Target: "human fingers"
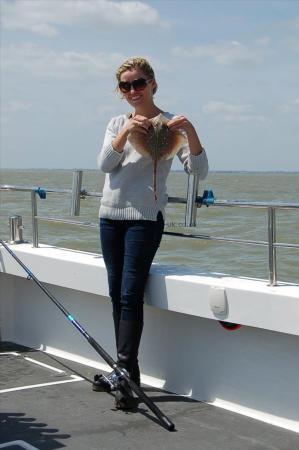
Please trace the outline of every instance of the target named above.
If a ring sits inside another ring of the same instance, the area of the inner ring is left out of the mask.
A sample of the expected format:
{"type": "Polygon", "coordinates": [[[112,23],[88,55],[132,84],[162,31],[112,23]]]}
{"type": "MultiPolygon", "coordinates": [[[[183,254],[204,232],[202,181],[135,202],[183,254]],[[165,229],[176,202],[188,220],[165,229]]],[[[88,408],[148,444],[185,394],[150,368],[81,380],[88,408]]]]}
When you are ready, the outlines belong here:
{"type": "Polygon", "coordinates": [[[147,132],[151,124],[147,119],[145,120],[144,120],[140,118],[134,118],[132,122],[132,125],[134,129],[137,128],[139,132],[139,130],[145,130],[147,132]]]}
{"type": "Polygon", "coordinates": [[[134,131],[141,132],[139,133],[147,134],[148,132],[148,131],[147,127],[143,124],[135,120],[132,122],[129,127],[129,131],[133,132],[134,131]]]}
{"type": "Polygon", "coordinates": [[[150,129],[151,123],[149,119],[145,117],[140,115],[136,115],[134,118],[136,123],[141,126],[147,129],[148,131],[149,127],[150,129]]]}
{"type": "Polygon", "coordinates": [[[171,130],[179,130],[188,133],[194,130],[194,128],[192,124],[187,118],[183,116],[179,116],[178,118],[173,119],[173,122],[169,125],[169,123],[167,124],[169,127],[171,130]]]}
{"type": "Polygon", "coordinates": [[[148,133],[148,129],[144,127],[140,126],[136,126],[133,130],[134,131],[138,131],[140,133],[147,135],[148,133]]]}
{"type": "Polygon", "coordinates": [[[170,120],[167,124],[169,128],[175,127],[181,124],[186,122],[188,120],[183,116],[178,116],[170,120]]]}

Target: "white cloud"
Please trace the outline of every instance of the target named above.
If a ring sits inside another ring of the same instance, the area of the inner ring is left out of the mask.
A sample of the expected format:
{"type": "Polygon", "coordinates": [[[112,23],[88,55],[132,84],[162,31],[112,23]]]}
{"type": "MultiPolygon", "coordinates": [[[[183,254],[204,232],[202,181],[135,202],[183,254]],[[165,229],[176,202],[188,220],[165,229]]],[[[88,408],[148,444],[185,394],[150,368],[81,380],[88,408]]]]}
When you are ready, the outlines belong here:
{"type": "Polygon", "coordinates": [[[285,47],[289,50],[297,52],[299,52],[299,37],[298,33],[299,29],[299,16],[296,17],[291,20],[287,21],[286,21],[285,25],[287,29],[288,32],[289,33],[282,37],[280,41],[283,47],[285,47]]]}
{"type": "Polygon", "coordinates": [[[208,103],[202,107],[203,113],[213,115],[222,120],[226,122],[233,123],[243,123],[255,121],[256,122],[263,122],[266,120],[265,116],[259,114],[255,114],[252,110],[252,105],[248,104],[235,104],[227,103],[220,101],[215,101],[213,100],[208,103]]]}
{"type": "Polygon", "coordinates": [[[164,27],[169,25],[161,19],[158,13],[155,9],[143,2],[139,1],[121,1],[123,2],[108,0],[62,0],[2,0],[2,23],[5,28],[13,30],[25,30],[30,32],[48,37],[52,37],[58,34],[60,26],[68,26],[72,25],[101,27],[106,25],[117,26],[139,26],[164,27]]]}
{"type": "Polygon", "coordinates": [[[102,52],[93,53],[91,52],[59,51],[51,50],[32,43],[27,43],[19,45],[11,45],[3,50],[3,69],[17,71],[23,73],[28,73],[35,76],[60,79],[74,79],[105,76],[107,73],[111,74],[123,59],[127,58],[124,55],[117,53],[106,54],[102,52]]]}
{"type": "Polygon", "coordinates": [[[295,28],[298,28],[299,30],[299,16],[294,19],[295,28]]]}
{"type": "Polygon", "coordinates": [[[176,56],[190,58],[207,58],[212,60],[216,63],[222,65],[229,65],[238,64],[247,65],[258,64],[262,62],[264,58],[263,52],[260,47],[265,45],[265,37],[262,46],[260,41],[259,45],[251,48],[237,41],[232,41],[224,43],[214,44],[200,45],[189,48],[175,47],[171,52],[176,56]]]}
{"type": "Polygon", "coordinates": [[[295,98],[294,100],[291,100],[283,104],[278,107],[278,111],[282,113],[298,113],[299,111],[299,98],[295,98]]]}
{"type": "Polygon", "coordinates": [[[264,37],[259,38],[255,41],[258,45],[263,46],[267,46],[269,45],[271,41],[269,37],[268,36],[264,36],[264,37]]]}
{"type": "Polygon", "coordinates": [[[238,114],[250,111],[251,109],[251,105],[245,104],[244,105],[238,104],[229,104],[224,102],[218,101],[210,101],[209,103],[203,106],[203,112],[207,114],[220,114],[224,113],[233,114],[238,114]]]}
{"type": "Polygon", "coordinates": [[[287,38],[285,41],[288,46],[290,50],[292,50],[296,52],[299,52],[299,37],[289,37],[291,38],[287,38]]]}
{"type": "Polygon", "coordinates": [[[18,100],[12,100],[2,106],[2,111],[5,113],[13,113],[22,111],[26,111],[30,109],[31,109],[31,105],[28,103],[23,102],[18,100]]]}
{"type": "Polygon", "coordinates": [[[237,123],[242,123],[255,122],[262,123],[266,121],[266,117],[264,115],[254,114],[234,115],[233,115],[228,114],[223,116],[223,118],[225,122],[234,123],[239,124],[237,123]]]}
{"type": "Polygon", "coordinates": [[[1,103],[0,118],[2,124],[5,124],[9,122],[9,121],[16,113],[20,113],[25,112],[31,109],[31,104],[18,100],[11,100],[6,102],[4,100],[2,104],[1,103]]]}

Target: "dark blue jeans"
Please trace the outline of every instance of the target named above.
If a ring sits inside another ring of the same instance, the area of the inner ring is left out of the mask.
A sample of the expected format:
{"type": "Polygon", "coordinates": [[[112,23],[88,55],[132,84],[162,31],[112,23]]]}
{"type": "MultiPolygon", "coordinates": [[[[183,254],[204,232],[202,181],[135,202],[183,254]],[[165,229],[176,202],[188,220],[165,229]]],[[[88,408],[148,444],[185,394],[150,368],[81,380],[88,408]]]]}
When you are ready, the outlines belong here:
{"type": "Polygon", "coordinates": [[[109,294],[111,298],[113,307],[113,312],[119,314],[122,320],[143,322],[143,302],[144,292],[148,275],[153,259],[161,241],[164,227],[163,215],[160,211],[157,216],[157,221],[143,220],[115,220],[100,218],[100,233],[102,252],[107,271],[109,288],[109,294]]]}

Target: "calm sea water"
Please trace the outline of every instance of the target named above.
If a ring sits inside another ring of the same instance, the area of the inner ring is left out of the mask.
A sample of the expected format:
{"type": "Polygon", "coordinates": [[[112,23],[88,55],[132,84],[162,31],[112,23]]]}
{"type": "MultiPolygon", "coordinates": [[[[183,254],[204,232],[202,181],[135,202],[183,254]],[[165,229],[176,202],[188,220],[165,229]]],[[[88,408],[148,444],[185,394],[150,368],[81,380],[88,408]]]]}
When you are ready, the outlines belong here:
{"type": "MultiPolygon", "coordinates": [[[[154,261],[162,263],[189,267],[200,272],[215,272],[248,277],[268,278],[268,255],[266,247],[254,246],[165,236],[154,261]]],[[[267,240],[267,211],[259,209],[227,208],[212,206],[199,208],[197,214],[197,227],[190,229],[183,227],[185,206],[170,204],[166,211],[166,230],[256,240],[267,240]]],[[[212,172],[200,185],[199,193],[208,188],[213,190],[214,194],[218,200],[239,200],[293,202],[298,202],[299,194],[299,173],[274,173],[212,172]]],[[[50,224],[40,223],[39,230],[40,242],[66,248],[70,248],[97,253],[101,253],[98,230],[60,224],[50,224]]],[[[7,170],[0,171],[0,184],[22,185],[63,188],[72,188],[72,170],[7,170]]],[[[8,219],[10,215],[18,214],[23,215],[24,239],[32,240],[30,193],[0,192],[0,234],[3,239],[8,239],[8,219]]],[[[299,243],[299,210],[277,211],[277,242],[299,243]]],[[[277,249],[278,280],[299,283],[299,249],[277,249]]],[[[38,200],[38,215],[69,218],[70,197],[50,193],[45,200],[38,200]]],[[[168,193],[172,196],[186,196],[187,176],[184,172],[171,172],[168,181],[168,193]]],[[[81,201],[81,213],[77,220],[97,223],[98,217],[99,199],[88,198],[81,201]]],[[[101,192],[105,176],[96,170],[85,170],[83,177],[83,186],[85,190],[101,192]]]]}

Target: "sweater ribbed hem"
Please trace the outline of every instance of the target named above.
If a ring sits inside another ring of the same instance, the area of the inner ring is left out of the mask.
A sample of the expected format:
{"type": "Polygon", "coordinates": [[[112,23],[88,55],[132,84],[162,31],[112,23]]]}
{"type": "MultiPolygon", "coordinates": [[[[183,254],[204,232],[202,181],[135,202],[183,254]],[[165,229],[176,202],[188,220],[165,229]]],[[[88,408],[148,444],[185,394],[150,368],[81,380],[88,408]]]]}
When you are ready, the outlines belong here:
{"type": "Polygon", "coordinates": [[[138,207],[138,209],[131,207],[118,208],[110,207],[101,204],[99,212],[99,218],[105,218],[115,220],[147,220],[156,221],[158,212],[161,211],[163,216],[165,220],[165,214],[164,207],[159,206],[153,207],[138,207]]]}

